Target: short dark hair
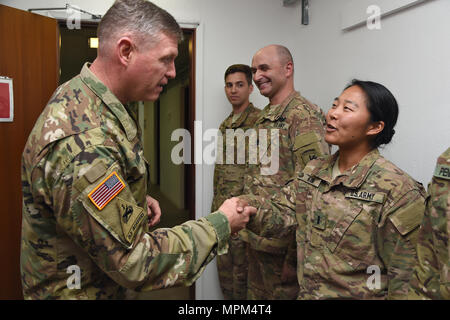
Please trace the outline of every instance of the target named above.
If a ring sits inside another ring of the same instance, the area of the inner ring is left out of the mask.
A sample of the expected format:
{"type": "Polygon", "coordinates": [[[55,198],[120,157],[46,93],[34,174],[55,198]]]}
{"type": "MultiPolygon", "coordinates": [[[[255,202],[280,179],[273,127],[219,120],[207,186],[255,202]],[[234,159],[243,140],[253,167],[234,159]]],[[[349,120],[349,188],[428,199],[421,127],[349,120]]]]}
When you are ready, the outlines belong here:
{"type": "Polygon", "coordinates": [[[234,73],[241,72],[245,74],[248,84],[251,85],[252,83],[252,72],[250,66],[243,64],[234,64],[227,68],[226,72],[225,70],[224,80],[226,81],[227,76],[234,73]]]}
{"type": "Polygon", "coordinates": [[[182,38],[183,34],[179,25],[171,14],[149,1],[143,0],[116,0],[103,17],[100,22],[97,29],[97,33],[99,40],[99,53],[104,53],[108,52],[108,48],[104,48],[112,38],[113,40],[123,32],[130,32],[139,37],[143,41],[155,42],[160,33],[164,33],[167,36],[173,37],[178,43],[182,38]]]}
{"type": "Polygon", "coordinates": [[[390,143],[395,133],[394,128],[396,124],[399,112],[398,104],[392,93],[384,86],[378,83],[370,81],[364,81],[356,79],[353,79],[349,85],[344,89],[347,89],[353,86],[358,86],[364,92],[366,99],[366,104],[369,111],[372,122],[383,121],[384,123],[384,129],[372,140],[372,147],[376,148],[382,145],[390,143]]]}

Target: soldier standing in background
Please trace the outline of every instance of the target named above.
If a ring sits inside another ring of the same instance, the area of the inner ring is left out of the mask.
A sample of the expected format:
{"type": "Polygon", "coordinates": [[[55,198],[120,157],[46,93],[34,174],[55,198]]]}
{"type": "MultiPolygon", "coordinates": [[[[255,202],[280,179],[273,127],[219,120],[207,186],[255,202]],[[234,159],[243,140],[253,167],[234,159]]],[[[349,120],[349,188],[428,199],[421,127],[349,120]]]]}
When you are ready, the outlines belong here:
{"type": "MultiPolygon", "coordinates": [[[[266,196],[275,200],[280,194],[280,190],[294,175],[297,170],[302,170],[307,163],[312,159],[329,154],[329,145],[324,141],[325,128],[325,118],[321,109],[304,98],[294,88],[294,63],[291,54],[287,48],[279,45],[270,45],[261,49],[253,56],[252,63],[253,79],[261,94],[269,98],[269,103],[261,113],[255,124],[255,130],[260,133],[259,129],[267,129],[268,139],[267,152],[260,143],[258,149],[259,154],[268,154],[270,150],[278,149],[279,157],[271,160],[277,162],[275,166],[279,169],[269,175],[263,175],[264,166],[259,160],[257,164],[249,164],[246,174],[244,193],[266,196]],[[279,132],[279,141],[271,141],[273,129],[279,132]]],[[[251,219],[246,229],[240,231],[240,236],[248,245],[248,299],[296,299],[298,292],[298,285],[296,275],[296,261],[295,226],[290,225],[290,216],[286,216],[286,221],[277,221],[276,228],[270,220],[251,219]]],[[[257,141],[261,141],[260,135],[257,141]]]]}
{"type": "Polygon", "coordinates": [[[37,121],[26,143],[22,160],[23,209],[21,251],[21,269],[23,290],[25,299],[111,299],[124,297],[125,288],[140,291],[158,289],[178,285],[191,285],[200,275],[207,264],[216,256],[227,252],[229,236],[243,227],[255,209],[247,207],[242,213],[237,213],[237,198],[227,201],[214,213],[197,221],[188,221],[180,226],[149,231],[149,227],[156,224],[160,217],[159,204],[147,194],[149,180],[147,163],[144,159],[135,101],[155,101],[164,87],[176,74],[174,61],[178,53],[178,43],[182,35],[180,27],[170,14],[146,0],[117,0],[106,13],[98,27],[99,47],[98,56],[92,65],[86,64],[78,75],[58,88],[37,121]],[[70,284],[71,269],[79,279],[70,284]]]}
{"type": "MultiPolygon", "coordinates": [[[[245,131],[252,128],[261,110],[256,108],[249,101],[249,97],[253,90],[251,70],[249,66],[241,64],[236,64],[227,68],[225,75],[225,93],[232,106],[232,112],[221,124],[219,129],[224,141],[226,142],[226,130],[233,131],[233,135],[238,136],[235,130],[240,129],[245,131]]],[[[246,299],[247,277],[247,262],[245,244],[239,238],[239,234],[231,236],[229,243],[229,249],[228,253],[217,257],[217,263],[219,279],[223,294],[225,299],[230,300],[246,299]]],[[[221,163],[216,163],[214,174],[214,196],[211,211],[215,212],[226,199],[242,194],[244,186],[244,176],[246,168],[246,163],[238,163],[239,156],[245,155],[244,161],[248,161],[248,141],[240,140],[244,143],[239,144],[239,140],[233,138],[234,145],[233,162],[229,165],[223,156],[227,154],[227,143],[223,143],[221,163]]]]}
{"type": "Polygon", "coordinates": [[[417,248],[418,261],[411,280],[410,299],[450,299],[450,211],[450,147],[438,158],[433,178],[431,183],[428,188],[428,195],[424,217],[419,234],[419,238],[417,248]]]}

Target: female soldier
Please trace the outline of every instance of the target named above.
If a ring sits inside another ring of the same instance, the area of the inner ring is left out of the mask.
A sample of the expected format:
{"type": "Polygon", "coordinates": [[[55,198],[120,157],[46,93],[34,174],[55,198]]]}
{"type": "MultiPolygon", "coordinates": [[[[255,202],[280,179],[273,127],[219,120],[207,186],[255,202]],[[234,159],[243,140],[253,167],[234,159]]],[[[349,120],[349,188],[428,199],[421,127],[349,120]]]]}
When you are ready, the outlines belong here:
{"type": "Polygon", "coordinates": [[[290,209],[292,222],[296,220],[297,262],[297,275],[300,287],[298,299],[406,299],[408,284],[416,258],[415,248],[418,228],[423,217],[425,191],[421,185],[400,169],[380,155],[378,147],[391,141],[398,114],[398,105],[391,92],[382,85],[372,82],[354,80],[334,102],[327,115],[326,142],[339,146],[339,151],[329,157],[310,161],[301,173],[282,190],[284,203],[273,203],[262,197],[247,195],[241,197],[260,209],[255,219],[266,219],[265,224],[275,227],[283,215],[273,215],[269,222],[264,213],[268,210],[281,212],[290,209]]]}

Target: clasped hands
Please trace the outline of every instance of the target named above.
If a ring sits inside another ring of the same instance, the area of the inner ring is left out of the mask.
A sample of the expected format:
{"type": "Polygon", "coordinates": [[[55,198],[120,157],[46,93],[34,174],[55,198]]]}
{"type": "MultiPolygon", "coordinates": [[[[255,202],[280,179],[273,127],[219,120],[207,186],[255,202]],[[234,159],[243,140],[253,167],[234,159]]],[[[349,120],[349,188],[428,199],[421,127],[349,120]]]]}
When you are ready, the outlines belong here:
{"type": "MultiPolygon", "coordinates": [[[[238,231],[244,228],[249,221],[251,215],[256,214],[257,210],[255,207],[249,206],[247,202],[234,196],[234,198],[226,199],[219,209],[228,219],[232,235],[236,235],[238,231]]],[[[148,223],[148,227],[150,228],[154,226],[160,222],[161,214],[161,210],[159,204],[157,200],[147,195],[146,198],[147,205],[148,223]]]]}
{"type": "Polygon", "coordinates": [[[229,223],[232,235],[234,235],[239,231],[244,228],[249,221],[251,215],[256,214],[257,210],[255,207],[249,206],[247,202],[243,200],[236,197],[234,197],[224,201],[222,205],[220,206],[219,210],[227,216],[229,223]]]}

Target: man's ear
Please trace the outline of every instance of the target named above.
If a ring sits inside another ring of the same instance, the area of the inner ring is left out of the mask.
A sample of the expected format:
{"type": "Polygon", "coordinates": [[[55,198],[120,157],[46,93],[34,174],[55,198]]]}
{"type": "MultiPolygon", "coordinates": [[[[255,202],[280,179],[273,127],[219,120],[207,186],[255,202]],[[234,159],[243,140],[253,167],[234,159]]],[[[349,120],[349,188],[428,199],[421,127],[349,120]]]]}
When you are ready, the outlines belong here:
{"type": "Polygon", "coordinates": [[[135,48],[131,39],[130,38],[125,36],[126,37],[122,37],[117,41],[116,46],[116,53],[119,59],[121,64],[124,66],[128,66],[129,62],[130,63],[131,59],[135,52],[135,48]]]}
{"type": "Polygon", "coordinates": [[[249,85],[250,91],[250,95],[252,93],[254,88],[253,84],[251,84],[249,85]]]}
{"type": "Polygon", "coordinates": [[[285,65],[286,76],[289,77],[293,75],[294,68],[293,63],[294,62],[290,61],[285,65]]]}
{"type": "Polygon", "coordinates": [[[373,137],[377,135],[383,131],[385,124],[383,121],[379,121],[369,124],[367,134],[369,137],[373,137]]]}

